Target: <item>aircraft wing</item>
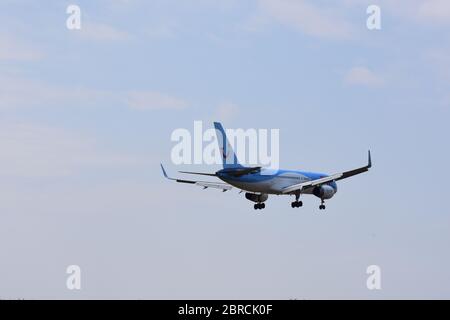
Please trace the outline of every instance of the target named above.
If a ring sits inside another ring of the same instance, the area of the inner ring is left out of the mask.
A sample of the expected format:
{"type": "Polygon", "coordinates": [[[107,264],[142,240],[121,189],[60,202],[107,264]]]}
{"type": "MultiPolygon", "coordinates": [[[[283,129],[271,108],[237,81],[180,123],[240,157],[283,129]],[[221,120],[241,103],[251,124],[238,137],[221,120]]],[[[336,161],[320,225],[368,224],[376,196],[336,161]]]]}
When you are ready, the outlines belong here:
{"type": "Polygon", "coordinates": [[[368,163],[366,166],[340,173],[338,173],[322,178],[301,183],[290,186],[283,189],[281,193],[287,194],[291,193],[295,191],[300,191],[307,188],[316,186],[324,184],[333,181],[341,180],[367,171],[372,167],[370,149],[368,152],[368,163]]]}
{"type": "Polygon", "coordinates": [[[209,188],[221,189],[224,192],[232,189],[233,187],[230,185],[226,183],[214,182],[203,181],[191,180],[177,179],[169,177],[166,172],[162,164],[161,163],[161,167],[164,177],[170,180],[173,180],[180,183],[185,183],[192,184],[203,187],[204,189],[209,188]]]}

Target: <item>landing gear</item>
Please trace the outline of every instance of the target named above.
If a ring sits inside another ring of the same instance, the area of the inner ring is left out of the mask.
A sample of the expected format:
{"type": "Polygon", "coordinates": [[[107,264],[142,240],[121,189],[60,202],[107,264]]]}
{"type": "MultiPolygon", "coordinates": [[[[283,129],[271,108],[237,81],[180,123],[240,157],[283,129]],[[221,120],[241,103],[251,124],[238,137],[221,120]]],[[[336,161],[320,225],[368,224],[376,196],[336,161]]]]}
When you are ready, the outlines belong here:
{"type": "Polygon", "coordinates": [[[297,208],[302,206],[303,205],[302,201],[299,201],[300,194],[301,193],[297,191],[295,194],[296,199],[295,201],[291,203],[291,207],[293,208],[297,208]]]}
{"type": "Polygon", "coordinates": [[[297,208],[302,206],[303,205],[302,201],[295,201],[291,203],[291,207],[293,208],[297,208]]]}
{"type": "Polygon", "coordinates": [[[265,203],[257,203],[254,205],[254,209],[256,210],[260,209],[264,209],[265,207],[265,203]]]}
{"type": "Polygon", "coordinates": [[[268,198],[268,194],[266,194],[260,193],[262,194],[247,192],[245,193],[245,197],[249,200],[253,202],[255,202],[254,207],[255,210],[263,209],[265,208],[265,204],[264,203],[268,198]]]}
{"type": "Polygon", "coordinates": [[[326,208],[324,204],[324,200],[322,198],[321,201],[321,205],[319,207],[320,210],[324,210],[326,208]]]}

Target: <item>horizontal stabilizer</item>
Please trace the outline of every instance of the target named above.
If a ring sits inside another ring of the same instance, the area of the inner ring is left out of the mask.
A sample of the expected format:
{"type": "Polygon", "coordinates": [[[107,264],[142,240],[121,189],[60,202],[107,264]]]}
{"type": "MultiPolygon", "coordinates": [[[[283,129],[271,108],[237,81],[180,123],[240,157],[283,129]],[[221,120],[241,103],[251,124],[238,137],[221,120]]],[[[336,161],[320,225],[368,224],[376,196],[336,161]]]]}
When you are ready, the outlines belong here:
{"type": "Polygon", "coordinates": [[[180,171],[179,171],[180,173],[189,174],[199,175],[210,176],[218,176],[214,173],[208,173],[196,172],[180,171]]]}
{"type": "MultiPolygon", "coordinates": [[[[161,167],[164,177],[170,180],[173,180],[177,182],[182,183],[195,184],[195,185],[203,187],[204,189],[208,188],[212,188],[219,189],[225,192],[226,191],[231,190],[233,187],[227,183],[215,182],[202,181],[192,180],[177,179],[169,177],[166,172],[162,164],[161,163],[161,167]]],[[[202,173],[189,172],[185,172],[188,173],[196,174],[200,174],[202,173]]],[[[203,175],[208,175],[215,176],[215,174],[205,174],[203,175]]]]}

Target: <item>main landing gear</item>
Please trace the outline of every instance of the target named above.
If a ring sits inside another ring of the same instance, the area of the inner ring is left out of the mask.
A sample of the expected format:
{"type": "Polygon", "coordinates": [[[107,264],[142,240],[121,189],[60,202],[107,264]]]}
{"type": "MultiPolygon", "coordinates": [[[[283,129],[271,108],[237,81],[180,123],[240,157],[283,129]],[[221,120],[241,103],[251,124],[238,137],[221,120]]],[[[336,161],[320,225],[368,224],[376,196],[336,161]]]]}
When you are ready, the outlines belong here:
{"type": "Polygon", "coordinates": [[[297,192],[296,194],[295,192],[296,199],[295,201],[291,203],[291,207],[293,208],[297,208],[302,206],[303,205],[302,201],[299,201],[300,193],[301,192],[297,192]]]}
{"type": "Polygon", "coordinates": [[[257,210],[266,208],[264,203],[268,198],[268,194],[260,194],[248,192],[245,195],[245,197],[249,200],[253,202],[255,202],[254,209],[257,210]]]}
{"type": "Polygon", "coordinates": [[[257,203],[254,205],[254,209],[256,210],[260,209],[264,209],[265,207],[265,203],[257,203]]]}
{"type": "Polygon", "coordinates": [[[295,201],[291,203],[291,207],[293,208],[297,208],[302,206],[303,205],[302,201],[295,201]]]}
{"type": "Polygon", "coordinates": [[[324,210],[326,208],[324,204],[324,200],[322,198],[321,201],[321,205],[319,207],[320,210],[324,210]]]}

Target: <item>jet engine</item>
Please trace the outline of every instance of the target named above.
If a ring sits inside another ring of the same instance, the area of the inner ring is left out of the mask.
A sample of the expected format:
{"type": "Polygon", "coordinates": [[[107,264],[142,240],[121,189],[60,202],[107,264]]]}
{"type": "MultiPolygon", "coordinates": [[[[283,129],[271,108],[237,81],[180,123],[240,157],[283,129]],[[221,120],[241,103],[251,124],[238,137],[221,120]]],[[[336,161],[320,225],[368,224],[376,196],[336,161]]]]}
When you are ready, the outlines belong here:
{"type": "Polygon", "coordinates": [[[265,202],[268,198],[268,194],[261,194],[249,193],[245,193],[245,198],[249,200],[258,203],[265,202]]]}
{"type": "Polygon", "coordinates": [[[333,197],[335,193],[335,189],[329,185],[320,185],[322,186],[318,186],[313,189],[313,194],[317,197],[321,199],[329,199],[333,197]]]}

